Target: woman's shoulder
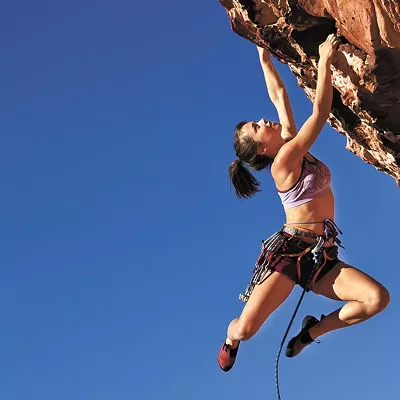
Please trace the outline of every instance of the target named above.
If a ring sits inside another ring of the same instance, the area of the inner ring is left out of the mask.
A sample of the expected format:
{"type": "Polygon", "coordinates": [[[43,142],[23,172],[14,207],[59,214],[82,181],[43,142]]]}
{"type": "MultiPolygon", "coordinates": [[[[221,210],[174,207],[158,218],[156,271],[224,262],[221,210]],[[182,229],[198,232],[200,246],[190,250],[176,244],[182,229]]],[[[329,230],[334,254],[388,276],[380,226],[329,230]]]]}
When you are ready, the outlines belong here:
{"type": "Polygon", "coordinates": [[[279,163],[279,161],[274,160],[271,166],[271,174],[275,182],[275,185],[278,191],[286,191],[293,187],[299,180],[303,171],[304,162],[306,161],[304,156],[300,162],[287,165],[287,163],[279,163]]]}

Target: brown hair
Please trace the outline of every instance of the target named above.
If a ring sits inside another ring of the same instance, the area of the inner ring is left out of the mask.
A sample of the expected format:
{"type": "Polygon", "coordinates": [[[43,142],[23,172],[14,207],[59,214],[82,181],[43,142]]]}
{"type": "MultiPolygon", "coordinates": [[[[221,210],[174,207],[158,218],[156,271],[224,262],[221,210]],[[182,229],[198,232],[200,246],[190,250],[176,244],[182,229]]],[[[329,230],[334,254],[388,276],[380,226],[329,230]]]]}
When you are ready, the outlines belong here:
{"type": "Polygon", "coordinates": [[[241,121],[235,128],[234,142],[233,144],[238,160],[233,161],[229,167],[228,170],[230,180],[234,187],[238,198],[249,198],[259,191],[260,182],[258,181],[244,164],[245,163],[250,168],[257,171],[264,169],[272,164],[273,159],[264,155],[257,154],[258,143],[250,136],[242,134],[242,128],[248,121],[241,121]]]}

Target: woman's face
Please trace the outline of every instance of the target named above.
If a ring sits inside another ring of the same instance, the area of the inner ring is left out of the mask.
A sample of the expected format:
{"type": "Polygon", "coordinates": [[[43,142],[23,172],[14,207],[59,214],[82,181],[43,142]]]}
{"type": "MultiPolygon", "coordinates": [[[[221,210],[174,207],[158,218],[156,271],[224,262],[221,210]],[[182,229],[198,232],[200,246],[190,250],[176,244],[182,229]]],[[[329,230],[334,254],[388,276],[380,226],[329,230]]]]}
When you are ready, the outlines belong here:
{"type": "Polygon", "coordinates": [[[281,144],[283,139],[282,140],[281,134],[282,126],[278,123],[266,120],[263,118],[258,121],[251,121],[245,124],[242,129],[242,132],[252,137],[258,145],[258,153],[266,155],[275,153],[277,149],[281,144]]]}

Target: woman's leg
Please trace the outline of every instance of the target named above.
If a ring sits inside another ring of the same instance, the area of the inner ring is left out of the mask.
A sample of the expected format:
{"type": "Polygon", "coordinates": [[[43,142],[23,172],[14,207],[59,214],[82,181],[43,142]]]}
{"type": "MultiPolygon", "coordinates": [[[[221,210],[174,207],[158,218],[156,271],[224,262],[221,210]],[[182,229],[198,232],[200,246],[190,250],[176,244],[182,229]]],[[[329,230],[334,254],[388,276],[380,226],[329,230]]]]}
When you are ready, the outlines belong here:
{"type": "MultiPolygon", "coordinates": [[[[390,301],[390,295],[386,288],[367,274],[347,264],[340,262],[319,281],[315,285],[314,292],[334,300],[349,301],[344,306],[328,315],[315,325],[308,330],[311,339],[315,339],[326,333],[362,322],[372,317],[385,309],[390,301]]],[[[297,355],[305,345],[297,339],[294,349],[297,355]]]]}
{"type": "Polygon", "coordinates": [[[286,276],[278,272],[274,272],[260,285],[256,285],[239,318],[234,319],[230,324],[228,328],[228,337],[226,341],[233,348],[237,346],[239,341],[247,340],[254,336],[270,314],[278,308],[287,298],[293,289],[295,282],[291,280],[286,276]]]}

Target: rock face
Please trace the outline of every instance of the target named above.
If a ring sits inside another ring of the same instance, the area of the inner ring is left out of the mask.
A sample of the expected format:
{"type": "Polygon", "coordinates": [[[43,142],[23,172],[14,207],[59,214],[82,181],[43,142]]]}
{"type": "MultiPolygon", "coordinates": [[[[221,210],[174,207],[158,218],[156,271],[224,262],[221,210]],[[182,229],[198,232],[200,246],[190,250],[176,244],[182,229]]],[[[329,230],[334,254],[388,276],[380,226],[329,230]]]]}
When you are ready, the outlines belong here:
{"type": "Polygon", "coordinates": [[[226,10],[230,20],[232,29],[241,36],[268,49],[275,58],[287,64],[310,100],[314,100],[317,74],[318,47],[330,33],[335,33],[343,39],[332,65],[334,92],[333,104],[329,122],[333,128],[347,137],[347,149],[378,169],[392,176],[400,186],[400,0],[395,0],[219,0],[226,10]]]}

